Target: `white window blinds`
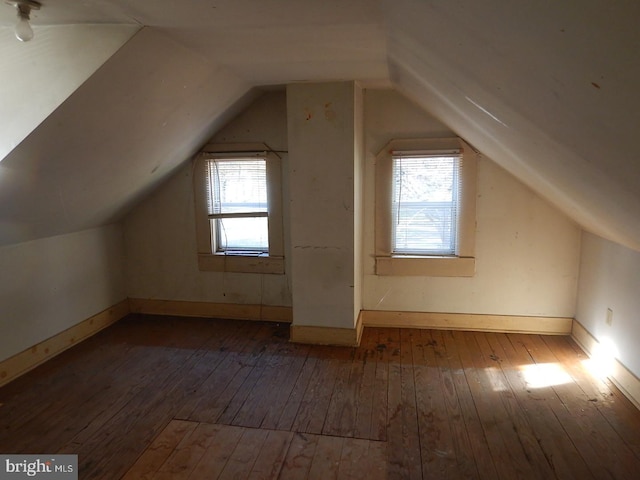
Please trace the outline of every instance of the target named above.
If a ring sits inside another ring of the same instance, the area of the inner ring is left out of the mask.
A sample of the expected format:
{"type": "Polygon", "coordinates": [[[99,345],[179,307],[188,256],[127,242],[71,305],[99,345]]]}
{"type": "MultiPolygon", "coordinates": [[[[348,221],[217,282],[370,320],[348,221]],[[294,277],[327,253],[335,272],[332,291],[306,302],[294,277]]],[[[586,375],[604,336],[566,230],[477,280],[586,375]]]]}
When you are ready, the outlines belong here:
{"type": "Polygon", "coordinates": [[[215,242],[215,250],[219,252],[247,251],[268,252],[268,208],[266,164],[265,159],[247,158],[234,158],[232,159],[210,159],[206,165],[208,215],[211,221],[212,231],[215,242]]]}
{"type": "Polygon", "coordinates": [[[448,256],[457,254],[457,230],[460,199],[460,171],[462,159],[459,152],[442,154],[436,153],[402,152],[394,152],[392,172],[393,176],[392,199],[392,253],[396,255],[435,255],[448,256]]]}

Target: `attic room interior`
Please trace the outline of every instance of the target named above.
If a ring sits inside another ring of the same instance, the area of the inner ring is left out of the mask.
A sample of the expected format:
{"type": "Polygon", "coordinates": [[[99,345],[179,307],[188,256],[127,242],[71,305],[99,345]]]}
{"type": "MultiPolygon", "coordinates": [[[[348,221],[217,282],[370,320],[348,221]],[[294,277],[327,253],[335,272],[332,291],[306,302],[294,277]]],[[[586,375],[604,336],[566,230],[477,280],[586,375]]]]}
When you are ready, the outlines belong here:
{"type": "Polygon", "coordinates": [[[596,0],[553,2],[397,0],[191,0],[41,0],[27,14],[33,38],[15,25],[21,11],[14,0],[0,5],[0,175],[0,474],[5,456],[76,456],[75,478],[390,478],[634,478],[640,465],[640,166],[635,149],[640,123],[639,3],[596,0]],[[435,184],[417,165],[448,165],[453,165],[442,191],[429,200],[411,201],[411,191],[435,184]],[[430,227],[415,218],[442,219],[432,248],[430,227]],[[227,193],[246,210],[224,210],[227,193]]]}

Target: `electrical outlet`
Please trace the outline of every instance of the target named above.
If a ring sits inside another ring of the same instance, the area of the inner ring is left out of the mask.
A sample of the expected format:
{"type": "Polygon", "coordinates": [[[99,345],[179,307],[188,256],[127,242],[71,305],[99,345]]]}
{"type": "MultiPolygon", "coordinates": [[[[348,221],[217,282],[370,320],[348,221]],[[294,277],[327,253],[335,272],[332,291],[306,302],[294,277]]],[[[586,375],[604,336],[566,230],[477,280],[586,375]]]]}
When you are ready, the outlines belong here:
{"type": "Polygon", "coordinates": [[[606,319],[606,324],[610,326],[612,326],[613,318],[613,312],[611,308],[607,308],[606,319]]]}

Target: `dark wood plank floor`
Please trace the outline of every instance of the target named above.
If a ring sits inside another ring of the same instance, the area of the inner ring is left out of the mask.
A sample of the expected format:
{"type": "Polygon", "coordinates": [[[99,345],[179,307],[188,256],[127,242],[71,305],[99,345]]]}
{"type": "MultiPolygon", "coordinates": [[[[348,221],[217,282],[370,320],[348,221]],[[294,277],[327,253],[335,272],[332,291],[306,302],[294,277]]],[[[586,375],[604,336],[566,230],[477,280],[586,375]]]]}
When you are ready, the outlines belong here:
{"type": "Polygon", "coordinates": [[[582,364],[586,356],[569,337],[426,330],[366,328],[360,348],[339,348],[290,344],[287,325],[253,322],[132,315],[0,389],[0,453],[78,453],[80,479],[188,478],[193,479],[235,478],[374,479],[452,478],[457,479],[635,479],[640,473],[640,412],[609,382],[591,376],[582,364]]]}

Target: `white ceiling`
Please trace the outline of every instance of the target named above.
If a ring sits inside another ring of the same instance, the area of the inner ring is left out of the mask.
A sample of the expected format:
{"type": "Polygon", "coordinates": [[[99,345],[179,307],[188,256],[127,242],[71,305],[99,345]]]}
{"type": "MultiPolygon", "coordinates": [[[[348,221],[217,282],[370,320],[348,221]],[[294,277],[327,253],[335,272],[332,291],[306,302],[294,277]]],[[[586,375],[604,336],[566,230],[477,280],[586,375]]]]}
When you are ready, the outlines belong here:
{"type": "MultiPolygon", "coordinates": [[[[457,0],[189,0],[43,0],[43,8],[32,15],[37,41],[43,41],[39,31],[47,25],[114,24],[145,27],[119,49],[47,118],[42,117],[29,128],[34,131],[0,162],[0,244],[12,243],[101,224],[116,218],[181,164],[250,94],[252,87],[301,81],[358,80],[369,86],[392,85],[413,99],[592,232],[640,250],[640,163],[634,150],[636,132],[640,130],[640,62],[638,57],[640,2],[593,0],[540,0],[536,2],[457,0]]],[[[15,13],[9,5],[0,5],[0,43],[8,40],[15,13]]],[[[96,48],[103,42],[97,34],[84,40],[78,49],[96,48]]],[[[11,68],[11,60],[0,56],[0,67],[11,68]]],[[[46,75],[41,75],[41,89],[51,88],[46,75]]]]}
{"type": "Polygon", "coordinates": [[[0,78],[9,80],[0,83],[0,101],[3,119],[0,140],[0,161],[33,131],[37,125],[56,109],[63,102],[116,51],[138,30],[138,26],[118,25],[81,25],[38,27],[38,34],[36,39],[27,43],[16,42],[12,29],[6,28],[0,30],[0,78]],[[77,45],[83,46],[80,50],[77,45]]]}

